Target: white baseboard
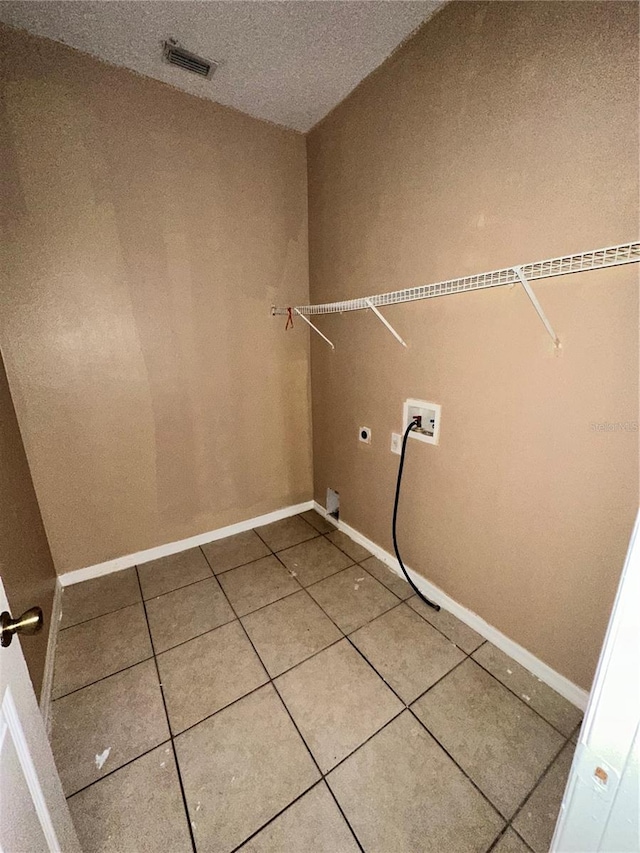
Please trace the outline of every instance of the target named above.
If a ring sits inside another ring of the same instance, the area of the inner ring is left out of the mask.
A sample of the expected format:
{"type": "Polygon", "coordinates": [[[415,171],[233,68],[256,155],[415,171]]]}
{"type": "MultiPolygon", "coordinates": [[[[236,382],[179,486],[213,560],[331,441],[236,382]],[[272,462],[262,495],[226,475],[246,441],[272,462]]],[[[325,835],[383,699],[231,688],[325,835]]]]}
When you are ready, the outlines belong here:
{"type": "Polygon", "coordinates": [[[274,522],[314,508],[314,501],[309,501],[287,507],[215,530],[120,557],[92,566],[63,573],[58,577],[62,587],[71,585],[167,556],[223,538],[274,522]]]}
{"type": "MultiPolygon", "coordinates": [[[[454,615],[561,695],[570,702],[582,710],[586,709],[589,693],[559,673],[476,614],[457,602],[435,585],[408,567],[406,567],[411,579],[424,595],[454,615]]],[[[338,520],[337,527],[355,542],[361,545],[383,562],[403,578],[397,559],[384,549],[344,522],[338,520]]],[[[320,504],[314,501],[314,508],[331,522],[335,523],[320,504]]]]}
{"type": "Polygon", "coordinates": [[[50,733],[50,718],[56,646],[62,609],[62,585],[58,577],[55,587],[50,620],[46,655],[40,694],[40,709],[48,736],[50,733]]]}

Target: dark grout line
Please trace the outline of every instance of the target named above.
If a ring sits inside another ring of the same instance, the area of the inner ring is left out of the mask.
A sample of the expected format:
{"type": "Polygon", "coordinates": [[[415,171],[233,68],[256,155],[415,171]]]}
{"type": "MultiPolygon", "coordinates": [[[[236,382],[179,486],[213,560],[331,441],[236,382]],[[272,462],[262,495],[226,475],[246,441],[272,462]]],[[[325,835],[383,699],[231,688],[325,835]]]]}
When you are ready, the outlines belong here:
{"type": "Polygon", "coordinates": [[[410,706],[407,710],[437,744],[450,759],[465,777],[487,802],[498,815],[502,821],[508,822],[508,818],[501,814],[496,806],[469,775],[444,745],[436,736],[416,714],[410,706]]]}
{"type": "MultiPolygon", "coordinates": [[[[412,598],[416,596],[416,594],[404,578],[395,574],[389,567],[385,566],[385,567],[391,576],[391,579],[404,583],[411,592],[408,596],[402,597],[390,587],[391,586],[378,578],[371,572],[369,572],[375,579],[396,596],[406,603],[412,598]]],[[[366,562],[370,559],[376,559],[381,562],[374,554],[358,562],[358,565],[367,571],[369,571],[364,564],[366,562]]]]}
{"type": "MultiPolygon", "coordinates": [[[[355,558],[344,549],[332,541],[329,537],[335,533],[338,532],[338,533],[343,532],[336,528],[336,530],[332,531],[322,534],[332,546],[336,548],[344,554],[356,564],[360,565],[364,560],[368,559],[373,556],[370,552],[367,552],[367,556],[359,560],[355,558]]],[[[344,534],[346,538],[350,538],[345,534],[344,534]]],[[[355,545],[359,544],[354,542],[355,545]]],[[[357,546],[360,547],[365,547],[363,546],[357,546]]]]}
{"type": "Polygon", "coordinates": [[[407,703],[407,708],[421,700],[421,699],[435,687],[449,675],[466,661],[470,657],[466,654],[462,659],[443,675],[421,693],[409,703],[407,703]]]}
{"type": "MultiPolygon", "coordinates": [[[[295,547],[309,541],[322,535],[311,525],[304,519],[300,519],[313,531],[313,535],[298,542],[279,549],[280,551],[295,547]]],[[[272,553],[276,553],[275,549],[266,541],[264,537],[260,535],[259,530],[262,528],[253,528],[253,530],[260,539],[269,549],[272,553]]],[[[291,516],[290,518],[301,517],[299,516],[291,516]]]]}
{"type": "Polygon", "coordinates": [[[185,728],[175,732],[170,728],[172,739],[176,740],[186,733],[189,732],[201,724],[210,720],[214,717],[237,704],[241,701],[257,692],[271,683],[271,679],[266,671],[265,672],[267,679],[258,685],[225,705],[200,719],[196,722],[191,724],[185,728]]]}
{"type": "Polygon", "coordinates": [[[346,814],[332,789],[324,776],[322,781],[323,781],[329,793],[343,818],[355,841],[361,853],[365,853],[364,847],[361,843],[346,814]]]}
{"type": "Polygon", "coordinates": [[[185,645],[193,640],[197,639],[218,630],[218,629],[231,624],[238,619],[234,615],[233,617],[222,623],[199,633],[165,649],[154,652],[155,657],[158,657],[185,645]]]}
{"type": "Polygon", "coordinates": [[[324,577],[306,586],[305,589],[308,590],[323,583],[325,581],[347,571],[356,568],[361,569],[367,575],[373,578],[373,580],[379,583],[369,572],[357,563],[353,563],[340,569],[339,569],[324,577]]]}
{"type": "Polygon", "coordinates": [[[216,573],[215,570],[209,561],[201,545],[200,547],[210,569],[216,579],[225,574],[258,562],[267,558],[273,556],[273,552],[268,553],[254,559],[239,564],[239,565],[230,567],[216,573]]]}
{"type": "Polygon", "coordinates": [[[406,602],[400,600],[394,604],[386,610],[371,619],[360,626],[348,632],[345,636],[350,637],[362,629],[367,627],[377,621],[381,619],[389,613],[401,606],[406,602]]]}
{"type": "MultiPolygon", "coordinates": [[[[252,615],[263,610],[272,605],[298,594],[304,589],[298,582],[300,588],[284,594],[282,596],[245,613],[240,616],[238,616],[235,609],[227,596],[226,596],[237,618],[240,620],[252,615]]],[[[297,582],[296,578],[292,579],[297,582]]]]}
{"type": "Polygon", "coordinates": [[[498,845],[509,829],[511,830],[522,843],[528,853],[533,853],[532,849],[512,825],[512,821],[515,817],[515,814],[513,819],[509,820],[492,844],[486,853],[494,853],[498,845]]]}
{"type": "Polygon", "coordinates": [[[521,834],[514,828],[511,821],[510,821],[507,828],[510,828],[516,836],[525,846],[527,850],[533,853],[533,851],[529,844],[525,841],[521,834]]]}
{"type": "Polygon", "coordinates": [[[276,684],[272,681],[271,683],[281,703],[291,722],[307,750],[321,777],[321,781],[325,781],[327,787],[355,840],[360,850],[364,853],[364,849],[361,844],[351,824],[330,787],[326,781],[326,777],[327,773],[323,772],[310,747],[301,732],[291,712],[285,702],[278,689],[276,684]]]}
{"type": "MultiPolygon", "coordinates": [[[[145,617],[147,623],[147,627],[154,656],[154,662],[167,724],[171,737],[171,747],[175,763],[178,781],[189,832],[193,853],[197,853],[194,833],[183,783],[182,774],[177,755],[174,742],[172,729],[167,707],[165,695],[150,627],[146,608],[146,604],[143,600],[145,617]]],[[[136,575],[141,594],[142,590],[140,577],[136,566],[136,575]]]]}
{"type": "Polygon", "coordinates": [[[407,711],[406,705],[404,706],[388,720],[378,729],[374,733],[370,735],[360,744],[328,770],[324,776],[328,777],[336,770],[365,746],[388,726],[400,717],[404,713],[407,711]]]}
{"type": "Polygon", "coordinates": [[[331,787],[324,776],[322,781],[323,781],[332,798],[356,842],[361,853],[366,853],[348,818],[331,787]]]}
{"type": "MultiPolygon", "coordinates": [[[[58,628],[58,634],[80,626],[96,620],[97,619],[105,617],[142,603],[142,599],[117,608],[116,608],[92,617],[88,619],[85,619],[67,626],[58,628]]],[[[64,593],[63,591],[62,599],[63,609],[64,607],[64,593]]]]}
{"type": "MultiPolygon", "coordinates": [[[[467,652],[463,649],[456,643],[446,634],[437,626],[433,624],[430,620],[416,609],[412,607],[411,609],[419,616],[428,624],[437,631],[450,642],[466,655],[471,655],[487,641],[483,638],[482,642],[475,648],[471,652],[467,652]]],[[[415,598],[420,600],[415,591],[409,598],[405,600],[409,607],[408,602],[415,598]]],[[[453,616],[450,612],[443,608],[444,612],[449,613],[453,616]]],[[[456,619],[458,618],[454,616],[456,619]]]]}
{"type": "MultiPolygon", "coordinates": [[[[320,519],[324,521],[331,526],[331,530],[323,531],[318,528],[311,522],[306,519],[302,519],[305,521],[316,530],[317,530],[319,534],[325,536],[339,529],[337,525],[336,525],[331,522],[326,521],[326,518],[324,517],[314,509],[305,511],[306,512],[315,512],[320,519]]],[[[302,512],[299,516],[302,517],[302,512]]]]}
{"type": "MultiPolygon", "coordinates": [[[[298,578],[297,572],[294,578],[298,582],[302,589],[308,590],[310,588],[334,576],[347,569],[353,568],[353,564],[334,571],[319,580],[305,586],[298,578]]],[[[279,555],[282,552],[274,552],[273,555],[290,574],[293,570],[286,566],[286,565],[279,555]]]]}
{"type": "Polygon", "coordinates": [[[274,681],[282,676],[289,673],[303,664],[311,660],[323,652],[336,645],[346,639],[344,635],[337,639],[300,661],[279,673],[273,676],[270,675],[270,680],[274,681]]]}
{"type": "Polygon", "coordinates": [[[194,853],[197,853],[197,847],[194,834],[192,821],[189,810],[180,766],[173,737],[171,739],[171,746],[175,764],[178,781],[186,818],[190,838],[194,853]]]}
{"type": "Polygon", "coordinates": [[[171,737],[158,743],[120,765],[110,770],[98,778],[70,794],[65,795],[65,799],[69,800],[77,795],[98,784],[104,780],[112,776],[119,771],[129,766],[139,759],[145,757],[155,750],[170,743],[171,737]]]}
{"type": "MultiPolygon", "coordinates": [[[[510,825],[522,810],[528,799],[543,781],[548,774],[551,768],[559,756],[566,746],[570,739],[567,739],[554,754],[552,758],[545,767],[540,775],[536,780],[533,786],[531,787],[517,807],[509,821],[510,825]]],[[[559,808],[561,803],[558,803],[558,810],[559,808]]]]}
{"type": "Polygon", "coordinates": [[[322,784],[323,779],[319,779],[297,796],[286,806],[275,814],[269,820],[254,831],[230,851],[230,853],[235,853],[239,850],[246,844],[257,836],[260,832],[271,824],[281,816],[285,811],[296,803],[316,787],[322,784]]]}
{"type": "Polygon", "coordinates": [[[180,585],[174,588],[150,597],[142,599],[144,603],[154,601],[184,589],[194,586],[199,583],[208,582],[217,578],[212,573],[211,575],[203,578],[180,585]]]}
{"type": "Polygon", "coordinates": [[[154,656],[153,650],[151,656],[143,658],[134,663],[96,679],[59,696],[51,698],[52,703],[63,699],[89,687],[102,682],[116,675],[131,669],[143,663],[153,660],[154,656]]]}
{"type": "Polygon", "coordinates": [[[487,850],[486,853],[493,853],[500,842],[503,838],[510,827],[510,823],[507,823],[503,828],[498,834],[491,845],[487,850]]]}
{"type": "Polygon", "coordinates": [[[314,530],[314,535],[311,536],[291,545],[286,545],[286,546],[275,549],[271,546],[261,537],[262,541],[267,545],[274,554],[293,549],[317,539],[321,539],[323,535],[314,530]]]}
{"type": "Polygon", "coordinates": [[[498,678],[489,670],[478,661],[470,655],[471,658],[475,664],[479,666],[482,670],[491,676],[495,681],[506,689],[524,705],[537,715],[544,722],[548,725],[564,739],[570,739],[572,735],[571,734],[567,736],[564,732],[560,731],[556,726],[543,716],[543,714],[527,702],[512,689],[498,678]]]}

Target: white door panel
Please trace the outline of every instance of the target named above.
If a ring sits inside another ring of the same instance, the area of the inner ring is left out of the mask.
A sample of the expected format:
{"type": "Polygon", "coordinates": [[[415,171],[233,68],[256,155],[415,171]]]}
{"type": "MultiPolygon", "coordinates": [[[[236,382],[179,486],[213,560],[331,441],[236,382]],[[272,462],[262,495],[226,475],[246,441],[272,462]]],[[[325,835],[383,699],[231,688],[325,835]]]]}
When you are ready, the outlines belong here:
{"type": "MultiPolygon", "coordinates": [[[[5,853],[80,853],[80,848],[55,766],[51,750],[18,638],[14,637],[11,645],[0,649],[0,852],[5,853]]],[[[0,581],[0,611],[10,610],[4,590],[0,581]]]]}

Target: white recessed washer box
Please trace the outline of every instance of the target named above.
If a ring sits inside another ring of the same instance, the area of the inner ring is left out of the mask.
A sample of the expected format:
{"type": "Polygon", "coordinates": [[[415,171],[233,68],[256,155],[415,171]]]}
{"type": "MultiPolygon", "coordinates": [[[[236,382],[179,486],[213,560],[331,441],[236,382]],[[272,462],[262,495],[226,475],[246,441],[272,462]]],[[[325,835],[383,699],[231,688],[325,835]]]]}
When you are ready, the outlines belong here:
{"type": "Polygon", "coordinates": [[[441,406],[435,403],[417,399],[410,398],[405,401],[403,408],[403,432],[407,428],[409,424],[416,416],[420,416],[422,420],[422,426],[420,430],[415,429],[410,432],[410,437],[417,439],[429,444],[439,444],[439,439],[441,412],[441,406]]]}

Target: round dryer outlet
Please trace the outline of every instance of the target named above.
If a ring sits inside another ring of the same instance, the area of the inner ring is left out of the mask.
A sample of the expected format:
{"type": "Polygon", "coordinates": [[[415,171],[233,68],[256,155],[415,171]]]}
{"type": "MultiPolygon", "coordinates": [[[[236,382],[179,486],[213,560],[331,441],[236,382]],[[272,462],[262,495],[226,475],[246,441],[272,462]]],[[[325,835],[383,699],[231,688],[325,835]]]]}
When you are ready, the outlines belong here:
{"type": "Polygon", "coordinates": [[[359,427],[359,440],[364,443],[371,444],[372,437],[372,433],[371,428],[367,427],[359,427]]]}

